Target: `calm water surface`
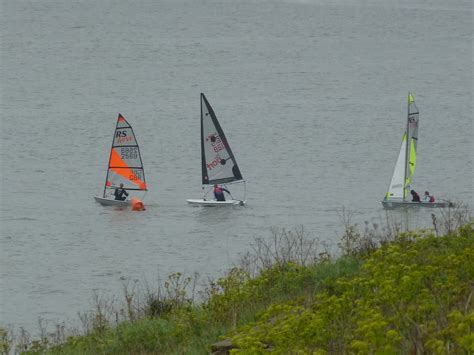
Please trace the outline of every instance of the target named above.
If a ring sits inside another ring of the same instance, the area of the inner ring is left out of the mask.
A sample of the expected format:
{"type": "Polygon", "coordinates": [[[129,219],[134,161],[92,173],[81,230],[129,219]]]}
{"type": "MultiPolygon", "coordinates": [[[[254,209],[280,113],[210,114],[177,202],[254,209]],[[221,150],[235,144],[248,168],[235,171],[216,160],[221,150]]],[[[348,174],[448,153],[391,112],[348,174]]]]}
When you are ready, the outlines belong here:
{"type": "MultiPolygon", "coordinates": [[[[377,221],[384,216],[380,202],[386,191],[396,159],[405,122],[407,91],[413,91],[420,111],[419,155],[414,187],[421,191],[428,189],[433,195],[472,203],[472,125],[473,109],[472,2],[467,0],[360,1],[206,1],[1,1],[1,154],[0,323],[35,329],[38,317],[53,321],[74,320],[77,312],[89,309],[93,289],[109,294],[120,294],[120,277],[153,280],[174,271],[199,272],[203,278],[218,276],[238,259],[256,236],[270,236],[270,226],[293,228],[303,225],[308,232],[334,247],[342,230],[338,213],[342,206],[356,213],[357,221],[377,221]],[[227,135],[248,186],[248,207],[232,209],[188,208],[184,199],[200,197],[199,92],[205,92],[227,135]],[[142,213],[105,208],[95,203],[92,197],[101,192],[117,112],[121,112],[133,126],[141,147],[150,190],[146,198],[147,210],[142,213]]],[[[414,210],[406,217],[413,227],[429,223],[429,213],[414,210]]]]}

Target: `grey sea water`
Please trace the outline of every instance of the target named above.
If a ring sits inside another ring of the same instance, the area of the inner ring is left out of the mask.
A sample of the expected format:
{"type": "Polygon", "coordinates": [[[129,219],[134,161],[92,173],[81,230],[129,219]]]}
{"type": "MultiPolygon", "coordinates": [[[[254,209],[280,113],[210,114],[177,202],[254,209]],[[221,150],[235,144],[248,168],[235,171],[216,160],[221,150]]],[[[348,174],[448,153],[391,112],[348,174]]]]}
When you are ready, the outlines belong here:
{"type": "MultiPolygon", "coordinates": [[[[256,236],[270,236],[270,227],[300,227],[334,247],[342,228],[338,213],[342,207],[355,212],[356,221],[378,221],[385,216],[380,203],[390,182],[406,119],[408,90],[413,92],[421,114],[415,189],[472,205],[473,31],[471,0],[366,1],[362,0],[240,1],[178,0],[160,1],[20,1],[1,2],[1,168],[0,323],[35,329],[38,317],[53,321],[74,320],[78,311],[89,310],[92,290],[120,295],[120,277],[154,280],[174,271],[197,272],[204,278],[218,276],[238,259],[256,236]],[[248,207],[232,209],[191,208],[184,199],[200,197],[199,92],[204,92],[212,105],[232,147],[247,184],[248,207]],[[92,200],[103,188],[111,140],[118,112],[122,113],[133,126],[140,145],[150,191],[146,197],[147,210],[140,213],[101,207],[92,200]]],[[[415,227],[429,224],[429,211],[412,211],[402,217],[415,227]]]]}

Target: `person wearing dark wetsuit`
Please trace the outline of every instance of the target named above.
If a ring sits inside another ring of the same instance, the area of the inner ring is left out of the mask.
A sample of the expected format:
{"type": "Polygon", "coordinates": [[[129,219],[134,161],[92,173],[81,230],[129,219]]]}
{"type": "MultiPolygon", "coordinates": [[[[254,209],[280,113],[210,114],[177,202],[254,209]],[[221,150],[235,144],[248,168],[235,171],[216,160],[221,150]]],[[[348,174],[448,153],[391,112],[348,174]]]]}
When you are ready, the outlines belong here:
{"type": "Polygon", "coordinates": [[[230,194],[230,191],[224,188],[219,186],[220,185],[215,184],[214,187],[214,196],[217,201],[225,201],[224,191],[230,194]]]}
{"type": "Polygon", "coordinates": [[[114,193],[115,199],[115,200],[124,201],[125,201],[128,195],[129,195],[127,191],[123,188],[123,184],[121,182],[120,187],[121,188],[116,188],[114,193]]]}
{"type": "Polygon", "coordinates": [[[413,190],[410,191],[410,192],[412,196],[412,202],[421,202],[421,200],[419,194],[417,193],[413,190]]]}

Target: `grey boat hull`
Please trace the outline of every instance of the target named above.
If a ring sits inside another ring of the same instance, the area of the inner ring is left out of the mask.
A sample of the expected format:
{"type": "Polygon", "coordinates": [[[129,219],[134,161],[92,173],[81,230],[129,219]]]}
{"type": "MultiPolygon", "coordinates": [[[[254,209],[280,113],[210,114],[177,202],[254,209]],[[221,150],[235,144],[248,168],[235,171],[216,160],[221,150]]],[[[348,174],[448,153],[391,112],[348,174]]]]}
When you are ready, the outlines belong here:
{"type": "Polygon", "coordinates": [[[212,207],[219,207],[238,206],[242,206],[246,204],[246,201],[231,199],[233,200],[219,201],[214,200],[194,199],[190,199],[186,200],[188,204],[195,206],[212,207]]]}
{"type": "Polygon", "coordinates": [[[104,206],[110,206],[123,207],[127,207],[131,206],[131,201],[129,200],[124,201],[116,200],[109,199],[100,197],[94,197],[95,201],[99,203],[104,206]]]}
{"type": "Polygon", "coordinates": [[[387,209],[408,208],[439,208],[454,207],[454,204],[448,201],[442,202],[422,202],[400,201],[391,201],[383,200],[382,203],[383,207],[387,209]]]}

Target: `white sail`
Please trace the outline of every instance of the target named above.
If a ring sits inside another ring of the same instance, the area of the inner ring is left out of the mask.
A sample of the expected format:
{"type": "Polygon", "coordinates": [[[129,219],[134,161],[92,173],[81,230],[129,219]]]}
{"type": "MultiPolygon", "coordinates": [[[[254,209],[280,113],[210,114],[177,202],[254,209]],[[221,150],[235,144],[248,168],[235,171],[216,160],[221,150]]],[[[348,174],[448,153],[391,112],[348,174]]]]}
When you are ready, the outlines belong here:
{"type": "Polygon", "coordinates": [[[242,176],[233,154],[227,140],[212,108],[204,95],[205,94],[201,94],[201,144],[202,166],[202,185],[211,184],[232,182],[242,180],[242,176]]]}
{"type": "Polygon", "coordinates": [[[400,151],[398,157],[392,177],[388,192],[386,198],[389,199],[393,198],[397,198],[404,199],[404,187],[406,159],[406,132],[403,136],[400,151]]]}

